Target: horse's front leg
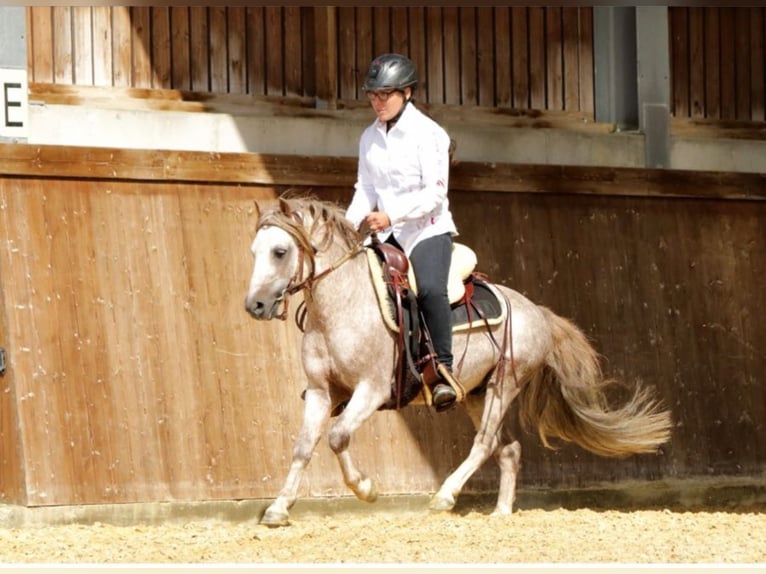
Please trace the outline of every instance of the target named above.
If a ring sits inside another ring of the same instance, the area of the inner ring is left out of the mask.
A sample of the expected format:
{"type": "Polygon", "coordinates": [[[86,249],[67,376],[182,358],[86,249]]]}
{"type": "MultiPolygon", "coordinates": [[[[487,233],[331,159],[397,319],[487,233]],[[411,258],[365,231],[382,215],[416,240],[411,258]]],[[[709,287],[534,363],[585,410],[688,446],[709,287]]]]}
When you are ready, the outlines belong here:
{"type": "Polygon", "coordinates": [[[268,526],[285,526],[289,524],[289,510],[296,501],[299,487],[305,468],[309,463],[319,439],[329,417],[331,408],[331,400],[327,389],[307,389],[305,396],[305,404],[302,428],[294,445],[290,469],[284,485],[278,496],[266,510],[260,522],[268,526]]]}
{"type": "Polygon", "coordinates": [[[373,481],[357,469],[348,450],[352,435],[360,428],[363,423],[373,415],[388,398],[390,391],[387,384],[381,385],[375,388],[367,382],[362,382],[355,390],[347,406],[332,426],[329,433],[329,444],[338,459],[345,483],[355,494],[359,499],[368,502],[374,502],[377,498],[377,490],[373,481]]]}

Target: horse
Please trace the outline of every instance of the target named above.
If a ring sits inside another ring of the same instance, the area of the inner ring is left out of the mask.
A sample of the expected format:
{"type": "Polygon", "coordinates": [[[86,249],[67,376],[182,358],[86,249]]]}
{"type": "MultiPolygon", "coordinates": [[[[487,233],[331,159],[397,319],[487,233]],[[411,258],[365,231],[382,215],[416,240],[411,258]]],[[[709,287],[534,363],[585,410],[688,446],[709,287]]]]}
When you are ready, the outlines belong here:
{"type": "MultiPolygon", "coordinates": [[[[301,354],[307,380],[302,427],[295,441],[289,471],[281,490],[262,515],[259,523],[272,527],[289,525],[289,511],[297,500],[300,480],[326,427],[329,445],[338,460],[345,485],[362,501],[373,502],[377,499],[377,485],[356,466],[348,449],[353,433],[391,398],[396,356],[395,335],[385,321],[373,286],[368,258],[364,256],[366,236],[351,226],[339,205],[314,198],[281,196],[275,207],[262,211],[256,201],[257,228],[251,246],[254,264],[245,301],[246,311],[257,320],[285,319],[290,296],[303,292],[303,301],[295,313],[303,332],[301,354]],[[333,412],[342,402],[345,406],[339,415],[333,412]]],[[[512,515],[521,456],[520,441],[501,432],[510,405],[519,396],[518,416],[524,430],[536,430],[544,446],[552,449],[551,439],[560,439],[607,458],[654,452],[670,439],[671,415],[646,387],[638,384],[615,406],[606,393],[618,381],[604,377],[598,354],[584,333],[573,323],[506,286],[495,285],[506,308],[506,323],[453,334],[453,353],[461,358],[455,373],[467,392],[462,403],[477,430],[469,454],[445,480],[428,504],[432,511],[452,511],[467,480],[493,455],[501,471],[494,515],[512,515]],[[507,346],[496,342],[510,336],[507,346]]],[[[409,404],[423,404],[420,396],[409,404]]]]}

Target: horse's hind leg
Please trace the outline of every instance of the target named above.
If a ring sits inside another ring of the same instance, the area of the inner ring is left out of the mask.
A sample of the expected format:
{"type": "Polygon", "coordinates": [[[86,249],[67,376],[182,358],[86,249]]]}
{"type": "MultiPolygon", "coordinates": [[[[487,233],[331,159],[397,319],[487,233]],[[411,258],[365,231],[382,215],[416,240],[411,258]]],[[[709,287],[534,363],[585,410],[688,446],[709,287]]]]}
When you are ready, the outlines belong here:
{"type": "Polygon", "coordinates": [[[480,407],[476,405],[477,398],[466,403],[468,412],[477,428],[477,433],[469,455],[453,473],[449,475],[433,498],[429,506],[433,510],[446,511],[454,508],[457,498],[468,479],[494,454],[497,458],[501,472],[501,487],[496,512],[505,513],[506,508],[510,511],[515,490],[516,473],[520,456],[520,445],[516,442],[506,445],[502,441],[502,426],[503,418],[509,406],[518,393],[518,388],[502,390],[503,385],[489,385],[485,399],[483,414],[479,417],[480,407]]]}
{"type": "Polygon", "coordinates": [[[289,524],[289,510],[295,502],[303,473],[311,458],[330,413],[331,403],[330,396],[326,389],[307,389],[305,397],[305,408],[302,428],[294,446],[291,466],[285,483],[278,496],[266,510],[260,522],[268,526],[285,526],[289,524]]]}

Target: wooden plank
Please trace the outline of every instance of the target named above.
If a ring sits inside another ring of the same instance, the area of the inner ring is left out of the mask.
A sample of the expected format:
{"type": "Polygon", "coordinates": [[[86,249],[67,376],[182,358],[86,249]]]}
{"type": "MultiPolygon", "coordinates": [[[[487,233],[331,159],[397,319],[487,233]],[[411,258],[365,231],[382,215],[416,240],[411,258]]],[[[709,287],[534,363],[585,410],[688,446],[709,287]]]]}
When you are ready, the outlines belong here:
{"type": "Polygon", "coordinates": [[[373,57],[386,53],[391,52],[391,17],[390,8],[386,7],[373,7],[373,26],[372,30],[373,46],[373,57]]]}
{"type": "Polygon", "coordinates": [[[53,8],[53,41],[54,83],[73,84],[72,24],[72,7],[57,6],[53,8]]]}
{"type": "Polygon", "coordinates": [[[221,6],[213,6],[208,8],[209,62],[210,91],[217,93],[228,93],[228,65],[227,50],[228,36],[226,12],[226,8],[221,6]]]}
{"type": "Polygon", "coordinates": [[[190,41],[190,54],[191,90],[197,92],[207,92],[211,91],[210,81],[209,52],[209,46],[210,40],[208,20],[208,9],[203,7],[189,7],[190,15],[189,25],[190,41]]]}
{"type": "Polygon", "coordinates": [[[247,44],[248,64],[248,93],[257,96],[265,95],[267,93],[266,82],[266,31],[265,8],[261,7],[247,7],[247,36],[248,40],[247,44]]]}
{"type": "Polygon", "coordinates": [[[562,22],[564,65],[564,109],[571,111],[580,110],[579,93],[579,64],[578,60],[579,52],[579,13],[578,8],[562,8],[562,22]]]}
{"type": "Polygon", "coordinates": [[[173,87],[171,75],[172,65],[172,53],[170,7],[151,7],[151,48],[152,88],[169,89],[173,87]]]}
{"type": "MultiPolygon", "coordinates": [[[[496,79],[495,90],[497,107],[512,107],[512,70],[511,47],[510,8],[506,7],[496,7],[494,15],[494,27],[496,68],[495,73],[496,79]]],[[[544,38],[540,38],[541,46],[543,46],[544,38]]]]}
{"type": "Polygon", "coordinates": [[[546,72],[547,94],[547,110],[564,110],[563,55],[562,16],[561,8],[553,7],[546,7],[546,72]]]}
{"type": "Polygon", "coordinates": [[[735,15],[734,8],[720,8],[720,35],[721,81],[721,119],[736,120],[736,69],[735,65],[736,51],[736,42],[735,15]]]}
{"type": "Polygon", "coordinates": [[[151,88],[153,75],[151,53],[151,8],[135,6],[131,8],[132,46],[132,57],[133,79],[132,86],[140,88],[151,88]]]}
{"type": "Polygon", "coordinates": [[[476,67],[477,61],[476,8],[470,7],[461,7],[459,11],[460,33],[460,58],[461,80],[461,104],[467,106],[474,106],[478,104],[478,80],[476,67]]]}
{"type": "Polygon", "coordinates": [[[132,64],[132,54],[131,21],[130,8],[125,6],[116,6],[112,8],[112,20],[113,32],[112,36],[113,44],[112,52],[113,56],[113,85],[116,87],[129,87],[133,85],[132,64]]]}
{"type": "Polygon", "coordinates": [[[717,119],[721,117],[721,66],[719,8],[706,8],[705,13],[705,64],[706,84],[705,117],[717,119]]]}
{"type": "Polygon", "coordinates": [[[477,45],[477,67],[478,103],[482,106],[494,106],[496,101],[495,96],[495,75],[496,63],[494,53],[494,39],[491,33],[493,29],[494,11],[492,7],[478,7],[476,13],[476,18],[478,34],[477,45]]]}
{"type": "Polygon", "coordinates": [[[749,8],[735,8],[734,23],[736,32],[735,41],[735,62],[736,116],[736,120],[751,120],[751,61],[752,45],[750,35],[750,21],[753,9],[749,8]]]}
{"type": "Polygon", "coordinates": [[[704,52],[705,48],[704,41],[704,8],[689,8],[689,64],[690,70],[689,74],[690,80],[689,88],[690,106],[690,116],[694,118],[703,118],[705,114],[705,65],[704,52]]]}
{"type": "MultiPolygon", "coordinates": [[[[0,174],[39,177],[121,179],[135,181],[203,181],[249,185],[268,185],[272,184],[340,187],[352,186],[356,176],[356,157],[311,157],[238,153],[177,152],[7,144],[0,144],[0,174]]],[[[451,188],[465,191],[476,190],[533,193],[550,193],[625,196],[639,196],[766,200],[766,173],[737,173],[682,170],[549,165],[505,164],[477,162],[459,162],[451,174],[451,188]]]]}
{"type": "Polygon", "coordinates": [[[527,8],[513,7],[511,11],[513,76],[513,108],[528,109],[530,105],[529,98],[529,67],[528,38],[527,8]]]}
{"type": "Polygon", "coordinates": [[[750,22],[750,31],[752,44],[751,63],[752,121],[757,122],[766,121],[766,26],[764,17],[766,9],[754,9],[750,22]]]}
{"type": "Polygon", "coordinates": [[[246,25],[246,11],[244,7],[226,7],[227,24],[228,78],[228,93],[247,94],[247,48],[246,25]]]}
{"type": "Polygon", "coordinates": [[[359,75],[359,80],[357,88],[357,99],[363,100],[367,97],[361,88],[370,63],[375,56],[373,54],[373,14],[371,7],[356,7],[356,64],[359,75]]]}
{"type": "MultiPolygon", "coordinates": [[[[301,26],[301,16],[300,7],[294,6],[285,6],[283,11],[284,25],[284,67],[285,95],[305,95],[302,79],[302,59],[301,26]]],[[[334,37],[332,57],[337,59],[337,37],[334,37]]],[[[332,66],[333,78],[335,81],[337,73],[337,61],[333,61],[332,66]]],[[[333,87],[333,97],[337,100],[337,88],[333,87]]],[[[337,27],[337,23],[333,22],[333,26],[337,27]]]]}
{"type": "Polygon", "coordinates": [[[595,88],[594,71],[594,61],[593,46],[594,42],[593,29],[593,7],[581,7],[579,10],[579,20],[580,24],[579,33],[579,96],[580,104],[579,111],[595,116],[595,105],[594,92],[595,88]]]}
{"type": "Polygon", "coordinates": [[[671,68],[672,112],[675,117],[686,117],[690,116],[689,105],[689,50],[688,23],[688,8],[674,7],[669,9],[671,37],[671,68]]]}
{"type": "Polygon", "coordinates": [[[412,54],[409,42],[409,34],[408,11],[407,7],[391,7],[390,12],[391,38],[391,46],[390,51],[401,54],[411,58],[412,54]]]}
{"type": "Polygon", "coordinates": [[[28,52],[30,56],[28,65],[30,82],[47,82],[52,83],[54,79],[53,17],[53,7],[47,6],[27,7],[28,26],[31,30],[28,41],[28,52]]]}
{"type": "Polygon", "coordinates": [[[337,7],[339,40],[338,57],[338,71],[339,87],[338,98],[343,99],[354,99],[358,98],[357,83],[363,73],[357,66],[355,37],[356,33],[356,9],[352,7],[337,7]]]}
{"type": "MultiPolygon", "coordinates": [[[[317,74],[315,62],[316,58],[316,21],[314,7],[300,7],[301,29],[299,36],[301,39],[301,94],[307,96],[316,94],[317,88],[317,74]]],[[[337,70],[339,60],[337,60],[335,65],[337,70]]]]}
{"type": "Polygon", "coordinates": [[[172,60],[171,73],[171,88],[182,90],[190,90],[192,85],[191,74],[190,19],[189,7],[170,7],[171,47],[172,60]]]}
{"type": "Polygon", "coordinates": [[[544,110],[546,106],[546,61],[545,28],[545,8],[528,8],[529,30],[529,89],[530,95],[529,104],[532,109],[544,110]]]}
{"type": "Polygon", "coordinates": [[[424,86],[427,75],[426,42],[425,13],[425,7],[412,7],[408,9],[408,21],[410,52],[410,57],[413,61],[416,67],[418,76],[418,90],[415,97],[420,100],[421,94],[425,94],[424,86]]]}
{"type": "Polygon", "coordinates": [[[337,22],[336,9],[332,7],[318,7],[314,9],[315,27],[316,61],[316,80],[317,86],[316,97],[318,106],[336,109],[338,97],[337,88],[337,22]]]}
{"type": "Polygon", "coordinates": [[[427,53],[428,65],[427,88],[427,103],[445,103],[445,65],[444,61],[445,53],[445,45],[451,42],[457,45],[460,36],[450,38],[445,36],[442,27],[442,8],[431,7],[427,9],[427,53]]]}
{"type": "Polygon", "coordinates": [[[284,42],[283,27],[283,18],[282,7],[267,6],[265,9],[265,25],[266,41],[265,46],[266,68],[266,95],[284,95],[284,62],[283,58],[284,54],[283,49],[284,42]]]}
{"type": "Polygon", "coordinates": [[[94,59],[93,84],[96,86],[111,86],[113,82],[113,67],[112,50],[113,46],[112,27],[112,7],[106,6],[94,6],[92,9],[93,25],[93,48],[94,54],[100,55],[94,59]]]}
{"type": "Polygon", "coordinates": [[[93,28],[92,11],[91,7],[85,6],[77,6],[72,8],[73,65],[73,83],[81,85],[93,85],[94,81],[93,74],[94,65],[92,36],[93,28]]]}
{"type": "MultiPolygon", "coordinates": [[[[443,42],[439,46],[435,41],[432,49],[438,49],[440,53],[434,55],[434,60],[439,57],[438,63],[433,63],[441,68],[440,76],[444,83],[436,87],[437,99],[431,101],[457,105],[461,104],[461,85],[462,77],[460,61],[460,29],[459,10],[455,7],[443,7],[441,11],[441,25],[443,42]]],[[[436,33],[436,22],[434,22],[434,33],[436,33]]]]}

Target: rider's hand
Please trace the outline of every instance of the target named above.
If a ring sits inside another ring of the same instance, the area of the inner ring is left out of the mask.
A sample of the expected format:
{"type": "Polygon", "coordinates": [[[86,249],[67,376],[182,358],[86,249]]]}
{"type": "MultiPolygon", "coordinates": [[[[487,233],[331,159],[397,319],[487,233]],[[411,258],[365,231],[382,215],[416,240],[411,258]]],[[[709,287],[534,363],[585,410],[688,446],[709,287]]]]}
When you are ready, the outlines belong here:
{"type": "Polygon", "coordinates": [[[391,226],[391,220],[385,212],[373,211],[366,216],[365,221],[371,230],[376,233],[384,230],[391,226]]]}

